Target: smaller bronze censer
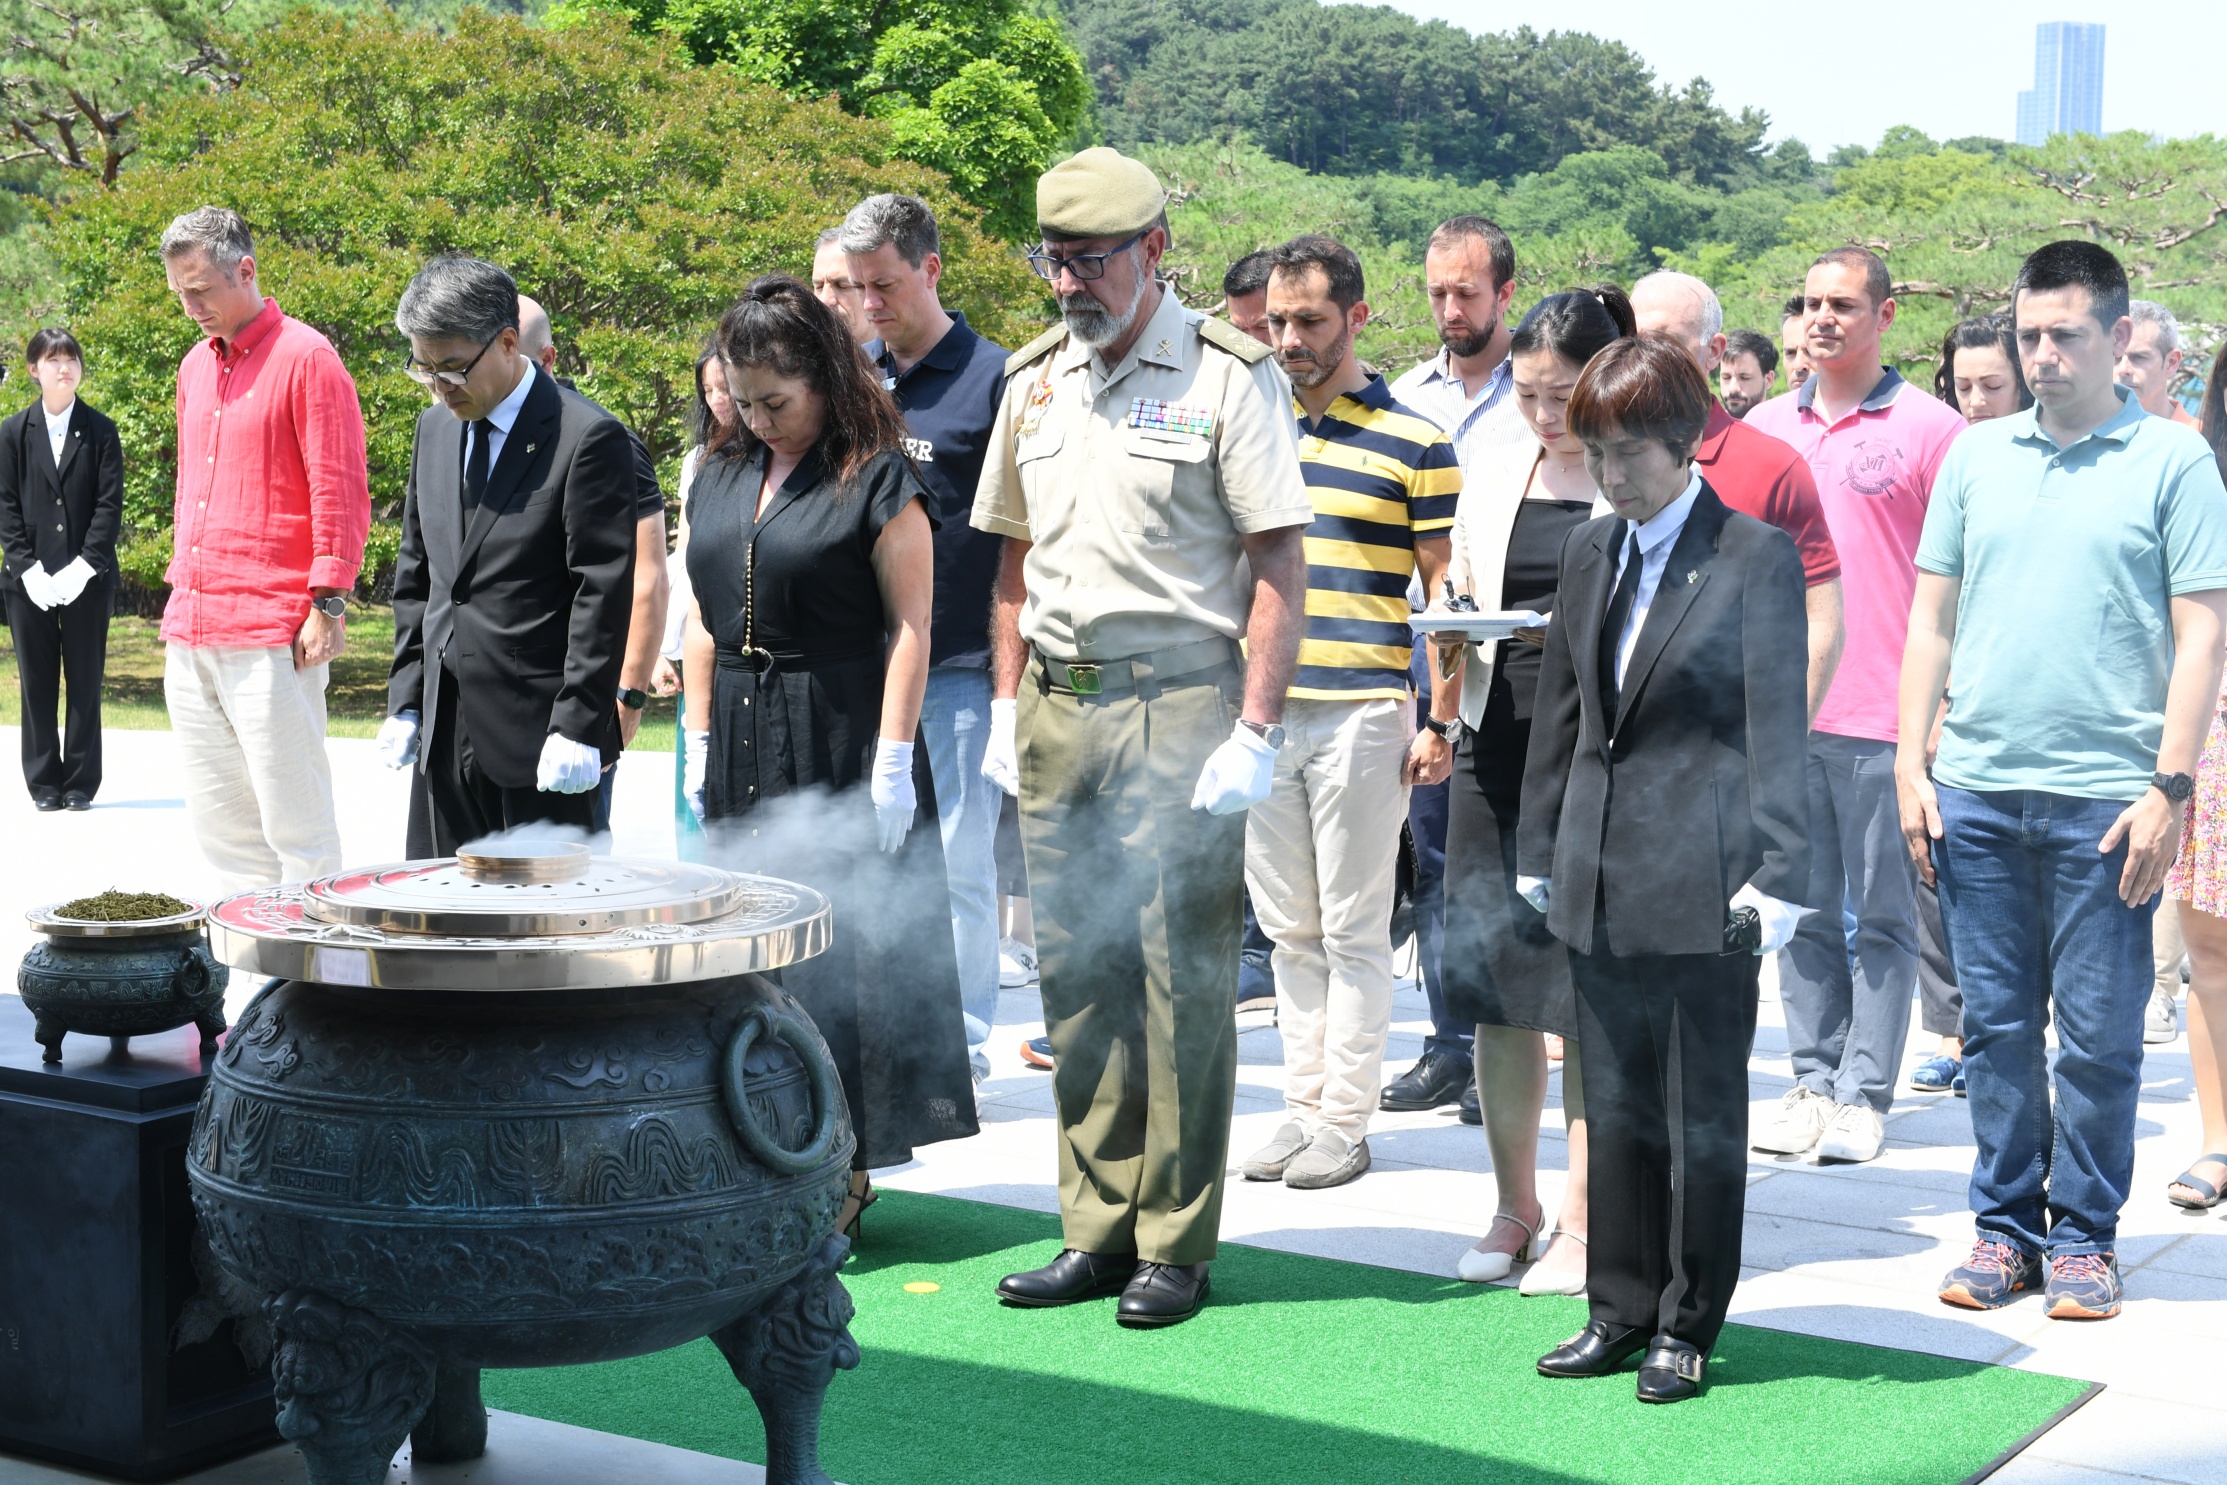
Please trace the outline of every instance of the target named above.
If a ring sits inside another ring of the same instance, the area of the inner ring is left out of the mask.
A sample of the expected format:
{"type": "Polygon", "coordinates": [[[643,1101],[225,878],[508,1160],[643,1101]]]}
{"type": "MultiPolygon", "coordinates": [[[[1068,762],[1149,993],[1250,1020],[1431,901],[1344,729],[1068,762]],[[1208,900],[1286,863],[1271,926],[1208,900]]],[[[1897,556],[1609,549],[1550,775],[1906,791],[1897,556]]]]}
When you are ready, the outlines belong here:
{"type": "Polygon", "coordinates": [[[19,994],[36,1019],[35,1034],[47,1063],[60,1062],[63,1039],[70,1032],[109,1036],[118,1052],[127,1051],[129,1037],[162,1033],[193,1022],[200,1029],[203,1051],[213,1050],[226,1025],[222,1007],[230,970],[211,957],[204,938],[205,909],[198,904],[158,894],[108,892],[27,912],[27,923],[44,938],[21,959],[17,979],[19,994]]]}

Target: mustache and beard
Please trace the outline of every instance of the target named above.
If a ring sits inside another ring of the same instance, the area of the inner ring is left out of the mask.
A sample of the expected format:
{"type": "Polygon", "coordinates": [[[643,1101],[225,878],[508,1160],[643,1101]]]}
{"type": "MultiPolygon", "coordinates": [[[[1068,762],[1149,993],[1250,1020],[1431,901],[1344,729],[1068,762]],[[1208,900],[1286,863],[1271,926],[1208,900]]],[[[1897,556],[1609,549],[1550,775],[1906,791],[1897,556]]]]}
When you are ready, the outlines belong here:
{"type": "Polygon", "coordinates": [[[1494,333],[1493,326],[1481,329],[1469,328],[1454,329],[1442,327],[1440,334],[1443,345],[1456,357],[1466,358],[1479,355],[1489,347],[1494,333]]]}
{"type": "Polygon", "coordinates": [[[1146,277],[1139,274],[1127,305],[1118,310],[1111,309],[1087,291],[1057,296],[1063,319],[1071,336],[1094,351],[1116,342],[1133,325],[1145,293],[1146,277]]]}
{"type": "Polygon", "coordinates": [[[1348,332],[1319,354],[1303,347],[1289,351],[1278,350],[1276,359],[1295,388],[1310,389],[1322,385],[1344,365],[1351,348],[1352,336],[1348,332]]]}

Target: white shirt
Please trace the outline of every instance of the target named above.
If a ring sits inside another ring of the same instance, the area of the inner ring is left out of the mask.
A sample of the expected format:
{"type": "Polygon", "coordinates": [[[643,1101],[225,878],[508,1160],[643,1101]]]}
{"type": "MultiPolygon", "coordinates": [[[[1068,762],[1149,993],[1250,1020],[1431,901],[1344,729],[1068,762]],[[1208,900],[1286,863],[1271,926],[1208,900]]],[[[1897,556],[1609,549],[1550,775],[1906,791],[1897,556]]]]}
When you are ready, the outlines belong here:
{"type": "Polygon", "coordinates": [[[1621,687],[1628,664],[1679,535],[1694,505],[1703,482],[1698,468],[1692,470],[1684,492],[1635,529],[1627,523],[1622,530],[1616,568],[1610,591],[1621,581],[1626,551],[1636,533],[1641,564],[1634,601],[1617,646],[1617,683],[1621,687]]]}
{"type": "Polygon", "coordinates": [[[74,399],[59,413],[45,413],[45,419],[53,460],[57,467],[61,464],[67,440],[70,420],[75,404],[74,399]]]}
{"type": "Polygon", "coordinates": [[[1443,349],[1437,356],[1409,370],[1391,384],[1393,396],[1440,426],[1447,433],[1465,473],[1492,450],[1532,438],[1512,392],[1512,363],[1505,355],[1476,394],[1471,397],[1460,375],[1453,370],[1449,353],[1443,349]]]}
{"type": "MultiPolygon", "coordinates": [[[[533,363],[529,360],[524,362],[525,373],[509,394],[486,416],[493,429],[489,437],[489,454],[488,465],[491,474],[499,460],[509,433],[517,418],[536,374],[533,363]]],[[[476,424],[467,423],[464,442],[464,469],[470,469],[476,424]]]]}

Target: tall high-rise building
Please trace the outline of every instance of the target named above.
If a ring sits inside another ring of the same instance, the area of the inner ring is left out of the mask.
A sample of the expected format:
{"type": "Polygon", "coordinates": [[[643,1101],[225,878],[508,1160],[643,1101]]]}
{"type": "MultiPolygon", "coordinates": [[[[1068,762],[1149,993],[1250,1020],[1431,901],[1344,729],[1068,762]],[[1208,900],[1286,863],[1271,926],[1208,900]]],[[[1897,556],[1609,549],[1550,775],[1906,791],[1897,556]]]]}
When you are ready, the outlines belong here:
{"type": "Polygon", "coordinates": [[[2100,134],[2105,32],[2103,24],[2053,22],[2036,24],[2034,87],[2018,94],[2015,141],[2025,145],[2042,145],[2052,134],[2078,132],[2100,134]]]}

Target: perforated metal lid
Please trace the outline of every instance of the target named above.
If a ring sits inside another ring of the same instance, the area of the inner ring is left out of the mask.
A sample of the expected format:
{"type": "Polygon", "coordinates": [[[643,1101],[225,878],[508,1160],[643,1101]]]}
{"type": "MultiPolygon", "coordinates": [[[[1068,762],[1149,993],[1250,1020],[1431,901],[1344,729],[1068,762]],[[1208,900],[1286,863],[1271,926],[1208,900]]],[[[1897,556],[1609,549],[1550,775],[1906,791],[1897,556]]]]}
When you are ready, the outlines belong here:
{"type": "Polygon", "coordinates": [[[701,864],[593,857],[584,846],[555,842],[516,842],[465,852],[457,858],[383,865],[228,898],[209,911],[211,946],[215,955],[243,971],[343,985],[450,990],[537,990],[671,983],[774,968],[824,951],[831,935],[831,912],[820,892],[778,879],[734,873],[701,864]]]}

